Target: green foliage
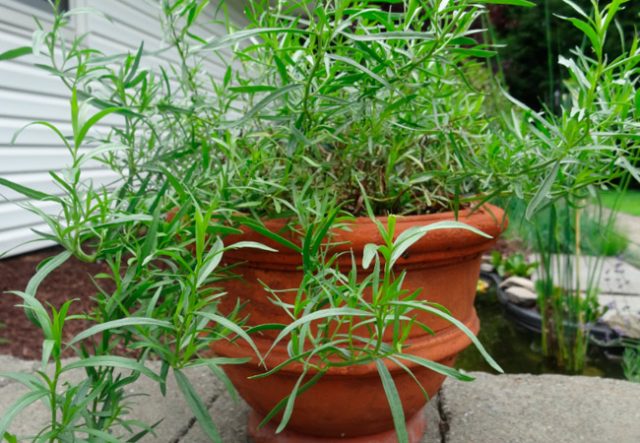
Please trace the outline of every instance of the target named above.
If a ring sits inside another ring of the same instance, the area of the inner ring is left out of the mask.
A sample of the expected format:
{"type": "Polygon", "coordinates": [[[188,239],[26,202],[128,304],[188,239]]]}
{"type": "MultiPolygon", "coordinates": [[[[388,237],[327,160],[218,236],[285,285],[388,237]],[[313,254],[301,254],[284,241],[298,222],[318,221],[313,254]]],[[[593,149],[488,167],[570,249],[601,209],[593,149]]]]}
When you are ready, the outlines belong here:
{"type": "Polygon", "coordinates": [[[626,344],[622,363],[624,374],[627,380],[638,383],[640,383],[640,343],[635,343],[631,342],[626,344]]]}
{"type": "MultiPolygon", "coordinates": [[[[261,358],[239,318],[221,316],[216,307],[222,295],[215,285],[231,273],[220,264],[225,250],[236,247],[266,248],[255,243],[225,244],[225,236],[244,225],[301,254],[304,274],[294,305],[274,302],[291,315],[292,323],[278,326],[278,342],[287,342],[291,361],[302,362],[308,373],[266,419],[282,411],[281,430],[291,415],[298,395],[317,381],[333,365],[376,363],[401,439],[406,435],[399,402],[383,363],[407,361],[465,381],[469,376],[402,351],[412,327],[429,328],[412,320],[417,311],[440,316],[465,332],[496,371],[500,369],[466,327],[440,306],[431,305],[403,288],[404,272],[396,273],[394,262],[419,238],[438,228],[469,228],[453,222],[417,228],[395,236],[395,214],[416,214],[481,204],[496,197],[516,197],[528,202],[525,214],[530,219],[561,200],[578,207],[597,185],[606,185],[629,175],[640,177],[635,165],[638,141],[638,41],[634,38],[619,58],[593,57],[577,49],[573,58],[560,60],[569,75],[567,100],[558,116],[537,113],[505,94],[487,100],[487,94],[500,94],[500,84],[476,85],[480,78],[490,77],[483,65],[496,49],[474,38],[489,4],[529,5],[524,0],[401,0],[402,14],[367,0],[248,2],[246,28],[239,30],[226,15],[218,21],[228,32],[223,36],[198,35],[196,24],[208,2],[192,0],[162,0],[161,5],[167,42],[180,61],[147,69],[148,53],[142,44],[134,53],[107,56],[89,47],[82,36],[69,41],[63,32],[74,16],[90,10],[58,11],[50,28],[37,24],[31,51],[49,58],[37,66],[60,80],[70,91],[71,134],[48,122],[33,122],[54,132],[72,157],[68,169],[50,173],[60,191],[50,195],[3,179],[0,184],[34,200],[57,202],[61,210],[55,216],[27,204],[51,229],[42,237],[61,244],[66,252],[42,264],[25,291],[15,293],[24,300],[26,316],[43,331],[43,370],[34,376],[17,376],[30,390],[0,420],[0,436],[14,416],[31,403],[45,398],[51,413],[50,424],[39,434],[45,441],[72,440],[79,435],[95,441],[134,440],[154,426],[127,427],[126,386],[142,375],[156,381],[164,393],[170,371],[205,432],[215,441],[219,436],[185,374],[185,368],[205,365],[222,378],[221,365],[244,362],[203,356],[213,341],[228,337],[246,340],[261,358]],[[58,307],[46,307],[37,300],[37,289],[44,276],[71,256],[87,261],[104,261],[110,270],[94,277],[113,282],[114,292],[97,285],[96,310],[79,316],[67,315],[70,302],[58,307]],[[332,231],[352,216],[390,215],[386,226],[377,222],[385,243],[365,248],[366,270],[339,271],[326,247],[332,231]],[[85,164],[92,158],[120,175],[113,183],[99,188],[84,180],[85,164]],[[299,247],[279,234],[266,231],[261,219],[286,216],[301,241],[299,247]],[[63,341],[65,324],[81,317],[92,325],[67,342],[63,341]],[[61,373],[85,370],[86,377],[74,385],[60,385],[61,373]],[[96,125],[107,116],[118,121],[106,135],[96,131],[96,125]],[[206,71],[212,59],[226,68],[222,79],[206,71]],[[73,364],[62,361],[63,350],[71,350],[81,358],[73,364]],[[146,363],[153,358],[161,363],[160,373],[153,372],[146,363]],[[384,331],[393,331],[391,343],[383,340],[384,331]],[[355,333],[341,336],[340,325],[355,333]]],[[[594,54],[604,54],[605,36],[618,4],[615,0],[578,28],[593,40],[594,54]]],[[[26,49],[1,54],[4,60],[26,54],[26,49]]]]}
{"type": "Polygon", "coordinates": [[[623,213],[635,216],[640,216],[640,191],[632,189],[627,189],[623,194],[618,191],[603,191],[599,193],[599,199],[604,207],[611,209],[616,209],[623,213]]]}
{"type": "MultiPolygon", "coordinates": [[[[4,338],[0,335],[0,344],[4,344],[7,343],[8,340],[4,338]]],[[[2,323],[0,323],[0,332],[3,328],[7,327],[2,323]]]]}
{"type": "MultiPolygon", "coordinates": [[[[420,291],[410,291],[402,287],[407,271],[394,272],[396,262],[408,248],[430,232],[442,229],[467,229],[479,235],[485,235],[469,226],[456,222],[442,222],[407,230],[399,234],[395,232],[396,216],[389,216],[386,226],[373,217],[384,243],[365,245],[362,259],[364,274],[355,265],[347,272],[341,271],[337,263],[338,255],[331,255],[331,242],[318,245],[319,249],[315,251],[315,238],[308,235],[301,239],[303,262],[309,264],[299,288],[290,289],[296,294],[296,303],[290,304],[281,301],[282,291],[270,291],[277,304],[286,310],[293,321],[280,330],[273,344],[286,343],[290,358],[260,377],[266,377],[293,362],[299,362],[304,369],[292,393],[278,404],[264,420],[266,422],[280,412],[284,412],[278,430],[284,429],[294,406],[296,397],[311,386],[301,383],[312,375],[321,376],[332,368],[376,363],[388,399],[400,441],[406,432],[402,406],[393,381],[385,365],[390,360],[413,376],[411,366],[420,366],[462,381],[469,381],[473,378],[447,366],[421,358],[405,351],[409,335],[416,327],[431,333],[429,326],[416,319],[416,313],[427,312],[447,320],[462,330],[474,344],[491,367],[501,372],[499,365],[489,356],[472,332],[447,312],[445,308],[418,298],[420,291]],[[392,339],[382,339],[391,332],[392,339]]],[[[322,233],[331,222],[333,215],[329,213],[302,226],[302,232],[322,233]]],[[[425,391],[416,379],[421,390],[425,391]]]]}
{"type": "MultiPolygon", "coordinates": [[[[491,20],[497,39],[503,46],[498,50],[506,82],[512,95],[534,108],[540,108],[543,104],[557,110],[562,101],[563,88],[562,82],[568,76],[557,63],[558,57],[570,57],[576,47],[584,49],[587,53],[591,53],[591,42],[587,35],[592,33],[576,20],[586,21],[584,17],[577,14],[572,6],[563,0],[541,0],[536,8],[518,8],[492,7],[491,20]],[[576,24],[583,27],[586,32],[576,31],[576,24]],[[571,20],[563,20],[563,17],[571,17],[571,20]]],[[[616,14],[616,23],[620,25],[624,36],[634,34],[640,12],[640,4],[627,0],[616,14]]],[[[602,50],[610,59],[614,59],[628,49],[629,41],[624,37],[618,38],[617,29],[613,29],[602,50]]],[[[576,0],[572,2],[589,15],[592,9],[592,0],[576,0]]]]}
{"type": "MultiPolygon", "coordinates": [[[[546,238],[550,235],[557,235],[557,253],[576,254],[576,220],[566,202],[559,202],[556,206],[556,217],[559,217],[558,225],[570,227],[568,230],[552,233],[553,229],[550,225],[550,208],[543,209],[531,220],[525,220],[524,215],[527,206],[523,201],[511,200],[506,207],[510,220],[515,220],[509,227],[506,235],[527,245],[531,252],[539,253],[544,251],[544,246],[538,243],[538,236],[546,238]]],[[[625,252],[630,242],[627,236],[616,228],[615,222],[617,215],[617,211],[608,211],[599,206],[600,200],[589,200],[582,203],[584,207],[580,219],[580,245],[582,254],[592,256],[620,256],[625,252]]]]}
{"type": "Polygon", "coordinates": [[[504,256],[498,251],[492,251],[491,258],[491,262],[498,274],[502,277],[516,276],[521,277],[530,277],[540,263],[535,262],[529,262],[523,253],[514,253],[504,256]]]}

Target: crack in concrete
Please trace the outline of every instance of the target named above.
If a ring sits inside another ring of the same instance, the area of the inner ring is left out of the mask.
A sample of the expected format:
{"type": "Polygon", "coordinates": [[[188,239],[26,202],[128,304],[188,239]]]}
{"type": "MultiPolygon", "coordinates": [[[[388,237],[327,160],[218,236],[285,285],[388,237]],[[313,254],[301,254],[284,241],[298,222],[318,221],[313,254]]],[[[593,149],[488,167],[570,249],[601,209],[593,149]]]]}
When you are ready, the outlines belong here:
{"type": "MultiPolygon", "coordinates": [[[[196,424],[197,420],[195,416],[192,416],[189,420],[185,426],[181,427],[175,437],[171,439],[169,443],[180,443],[182,440],[196,424]]],[[[211,396],[208,400],[204,402],[207,410],[211,408],[217,399],[219,398],[219,393],[211,396]]]]}
{"type": "Polygon", "coordinates": [[[448,435],[450,428],[449,417],[445,409],[445,402],[444,391],[441,389],[440,393],[437,396],[437,408],[439,419],[440,443],[448,443],[448,435]]]}

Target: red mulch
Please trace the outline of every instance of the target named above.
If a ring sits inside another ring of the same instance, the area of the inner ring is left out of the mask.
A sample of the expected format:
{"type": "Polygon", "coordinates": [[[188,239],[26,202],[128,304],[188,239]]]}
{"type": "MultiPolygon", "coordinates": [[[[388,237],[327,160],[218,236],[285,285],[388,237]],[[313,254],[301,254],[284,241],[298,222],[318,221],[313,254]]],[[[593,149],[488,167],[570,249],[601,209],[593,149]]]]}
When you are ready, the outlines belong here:
{"type": "MultiPolygon", "coordinates": [[[[21,303],[21,298],[5,292],[12,290],[24,290],[31,276],[35,273],[37,264],[47,257],[58,254],[61,248],[50,248],[44,250],[0,260],[0,354],[8,354],[25,359],[39,359],[41,354],[42,332],[27,319],[21,307],[15,306],[21,303]]],[[[89,311],[94,305],[92,298],[97,291],[90,277],[107,269],[105,264],[87,264],[74,259],[70,259],[46,278],[41,284],[36,297],[44,304],[50,304],[58,309],[68,299],[79,299],[72,304],[69,312],[75,314],[89,311]]],[[[64,329],[65,338],[69,339],[88,326],[81,321],[76,320],[67,322],[64,329]]],[[[104,285],[104,280],[99,284],[104,285]]]]}

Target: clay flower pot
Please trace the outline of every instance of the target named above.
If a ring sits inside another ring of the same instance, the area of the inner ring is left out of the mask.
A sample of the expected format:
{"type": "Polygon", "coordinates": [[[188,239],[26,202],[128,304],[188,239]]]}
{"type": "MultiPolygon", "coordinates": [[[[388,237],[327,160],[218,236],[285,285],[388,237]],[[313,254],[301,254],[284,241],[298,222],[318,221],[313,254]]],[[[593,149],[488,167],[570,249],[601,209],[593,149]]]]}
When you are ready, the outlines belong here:
{"type": "MultiPolygon", "coordinates": [[[[273,424],[259,429],[257,425],[276,404],[290,393],[302,371],[302,364],[294,363],[265,378],[249,379],[253,375],[264,373],[250,347],[240,340],[215,342],[214,350],[218,355],[230,357],[251,357],[250,363],[228,366],[225,370],[241,395],[253,409],[249,424],[250,432],[256,442],[328,441],[316,439],[337,439],[358,442],[392,442],[396,440],[390,409],[375,364],[332,368],[311,388],[296,398],[294,411],[285,432],[275,435],[273,424]]],[[[488,239],[463,229],[434,230],[414,244],[396,266],[407,271],[404,288],[411,290],[422,288],[420,298],[441,304],[476,334],[480,324],[473,306],[482,253],[491,248],[504,227],[504,211],[494,206],[486,205],[475,212],[460,210],[459,220],[493,236],[488,239]]],[[[302,278],[300,256],[296,251],[289,250],[257,233],[246,229],[242,235],[226,237],[227,245],[239,241],[256,241],[280,250],[276,253],[259,250],[240,249],[227,252],[224,261],[236,266],[233,271],[243,277],[223,283],[228,293],[220,307],[223,312],[230,312],[238,301],[244,304],[241,316],[248,316],[249,325],[280,323],[286,324],[292,322],[281,308],[273,304],[260,281],[275,290],[297,288],[302,278]]],[[[452,365],[457,354],[470,344],[469,337],[445,320],[428,313],[416,312],[416,316],[436,333],[432,336],[419,328],[412,328],[406,352],[447,365],[452,365]]],[[[393,377],[403,404],[411,441],[419,441],[425,427],[423,409],[427,400],[410,375],[390,361],[385,363],[393,377]]],[[[366,243],[382,244],[382,240],[374,223],[369,218],[357,218],[348,231],[336,231],[334,240],[345,243],[335,247],[337,251],[352,250],[359,266],[366,243]]],[[[408,228],[453,219],[453,212],[428,215],[397,217],[396,236],[408,228]]],[[[421,366],[407,363],[430,396],[436,395],[445,377],[421,366]]],[[[272,368],[288,359],[286,344],[281,341],[266,359],[266,368],[272,368]]],[[[265,331],[262,335],[253,337],[258,348],[264,354],[272,345],[277,332],[265,331]]],[[[267,228],[284,236],[285,220],[272,220],[265,223],[267,228]]],[[[283,302],[292,302],[295,294],[281,292],[283,302]]],[[[352,259],[345,254],[341,265],[348,271],[352,259]]]]}

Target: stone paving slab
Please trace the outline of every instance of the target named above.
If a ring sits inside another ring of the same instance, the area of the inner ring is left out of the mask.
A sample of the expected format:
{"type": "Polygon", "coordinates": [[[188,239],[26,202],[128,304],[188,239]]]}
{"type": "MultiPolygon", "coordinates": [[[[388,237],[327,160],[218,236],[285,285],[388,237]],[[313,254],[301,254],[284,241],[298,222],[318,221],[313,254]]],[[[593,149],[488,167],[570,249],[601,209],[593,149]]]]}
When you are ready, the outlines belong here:
{"type": "Polygon", "coordinates": [[[473,373],[478,378],[472,383],[456,383],[449,381],[445,383],[442,402],[445,420],[449,427],[444,440],[448,443],[566,443],[585,442],[640,443],[640,385],[618,380],[576,376],[572,377],[557,375],[504,375],[496,376],[483,373],[473,373]]]}
{"type": "MultiPolygon", "coordinates": [[[[428,431],[421,443],[443,442],[450,443],[474,443],[601,442],[640,443],[640,385],[618,380],[550,375],[493,375],[475,372],[476,382],[464,383],[448,379],[440,394],[429,403],[427,410],[428,431]]],[[[164,417],[164,421],[157,427],[155,436],[149,436],[143,441],[165,443],[204,443],[208,441],[178,391],[174,379],[169,377],[166,398],[161,395],[155,383],[142,379],[131,386],[130,394],[148,394],[133,398],[133,417],[149,422],[154,422],[164,417]]],[[[219,428],[225,443],[245,443],[247,438],[245,430],[248,408],[242,400],[234,402],[219,381],[203,367],[185,372],[206,403],[213,419],[219,428]]],[[[10,429],[22,435],[32,435],[48,418],[46,406],[37,403],[14,422],[10,429]]],[[[8,383],[0,388],[0,418],[9,405],[25,392],[18,383],[8,383]]],[[[14,370],[31,371],[37,362],[23,362],[0,355],[0,370],[14,370]]]]}
{"type": "MultiPolygon", "coordinates": [[[[603,257],[599,286],[601,294],[634,296],[640,298],[640,270],[634,266],[617,257],[603,257]]],[[[592,278],[590,271],[595,265],[596,261],[595,257],[589,256],[582,256],[580,260],[580,288],[583,290],[588,287],[589,278],[592,278]]],[[[559,260],[564,260],[559,254],[552,259],[552,271],[554,274],[554,280],[560,282],[562,281],[557,274],[557,267],[555,264],[559,260]]],[[[536,270],[532,277],[535,282],[539,277],[539,270],[536,270]]],[[[575,287],[576,279],[575,270],[570,286],[575,287]]],[[[539,261],[537,255],[533,254],[530,259],[534,261],[539,261]]]]}

